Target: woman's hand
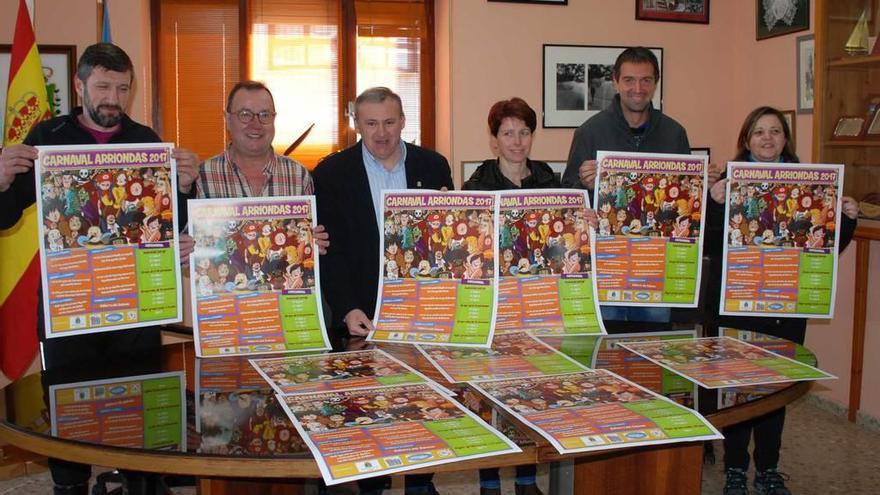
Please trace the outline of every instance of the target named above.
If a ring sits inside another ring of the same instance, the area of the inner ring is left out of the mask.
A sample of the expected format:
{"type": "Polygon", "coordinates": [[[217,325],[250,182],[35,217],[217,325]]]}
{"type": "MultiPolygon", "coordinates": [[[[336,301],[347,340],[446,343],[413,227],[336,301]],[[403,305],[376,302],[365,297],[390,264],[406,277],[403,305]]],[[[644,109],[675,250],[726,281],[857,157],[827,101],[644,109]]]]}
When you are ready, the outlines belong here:
{"type": "Polygon", "coordinates": [[[855,220],[858,216],[860,208],[858,204],[853,197],[845,196],[842,199],[842,213],[851,219],[855,220]]]}
{"type": "Polygon", "coordinates": [[[710,194],[712,198],[715,202],[720,204],[724,204],[726,200],[726,186],[729,179],[725,178],[717,181],[710,189],[710,194]]]}

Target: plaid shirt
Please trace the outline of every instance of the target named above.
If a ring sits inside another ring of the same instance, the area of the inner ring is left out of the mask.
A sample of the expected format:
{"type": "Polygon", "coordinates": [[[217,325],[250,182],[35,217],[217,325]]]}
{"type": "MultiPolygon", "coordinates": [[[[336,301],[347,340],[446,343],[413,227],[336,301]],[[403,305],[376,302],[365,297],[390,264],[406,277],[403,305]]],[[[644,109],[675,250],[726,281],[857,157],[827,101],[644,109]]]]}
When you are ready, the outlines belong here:
{"type": "Polygon", "coordinates": [[[314,186],[310,175],[303,165],[286,157],[274,154],[263,168],[265,182],[259,194],[254,194],[251,190],[245,175],[241,169],[232,161],[227,149],[222,153],[205,161],[200,168],[199,176],[196,182],[196,198],[219,198],[264,197],[308,195],[314,194],[314,186]]]}

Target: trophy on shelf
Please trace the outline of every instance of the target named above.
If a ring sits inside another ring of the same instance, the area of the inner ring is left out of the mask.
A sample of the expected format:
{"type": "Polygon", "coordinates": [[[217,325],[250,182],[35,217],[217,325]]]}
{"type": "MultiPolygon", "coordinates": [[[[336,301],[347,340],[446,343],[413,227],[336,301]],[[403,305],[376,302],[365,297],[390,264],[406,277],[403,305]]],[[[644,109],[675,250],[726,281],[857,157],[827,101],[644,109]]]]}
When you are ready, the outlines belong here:
{"type": "Polygon", "coordinates": [[[869,34],[867,22],[867,13],[864,9],[861,15],[846,43],[845,48],[845,52],[849,55],[867,55],[869,50],[868,43],[869,34]]]}

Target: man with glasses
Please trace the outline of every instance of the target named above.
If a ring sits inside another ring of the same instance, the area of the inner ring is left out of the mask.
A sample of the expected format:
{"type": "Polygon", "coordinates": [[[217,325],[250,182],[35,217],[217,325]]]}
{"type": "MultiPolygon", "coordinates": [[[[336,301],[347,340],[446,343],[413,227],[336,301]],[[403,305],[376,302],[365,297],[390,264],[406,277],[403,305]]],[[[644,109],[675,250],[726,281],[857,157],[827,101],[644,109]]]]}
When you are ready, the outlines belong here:
{"type": "MultiPolygon", "coordinates": [[[[314,191],[312,179],[305,167],[297,161],[275,153],[272,144],[275,134],[275,120],[276,114],[273,97],[267,86],[261,82],[248,80],[236,83],[228,94],[225,115],[226,126],[230,136],[230,144],[223,152],[203,162],[188,181],[179,172],[179,187],[189,198],[231,198],[312,195],[314,191]]],[[[324,252],[329,243],[328,236],[320,224],[313,232],[320,252],[324,252]]],[[[182,235],[180,241],[182,260],[187,260],[194,247],[192,236],[182,235]]],[[[186,208],[185,202],[180,208],[186,208]]]]}

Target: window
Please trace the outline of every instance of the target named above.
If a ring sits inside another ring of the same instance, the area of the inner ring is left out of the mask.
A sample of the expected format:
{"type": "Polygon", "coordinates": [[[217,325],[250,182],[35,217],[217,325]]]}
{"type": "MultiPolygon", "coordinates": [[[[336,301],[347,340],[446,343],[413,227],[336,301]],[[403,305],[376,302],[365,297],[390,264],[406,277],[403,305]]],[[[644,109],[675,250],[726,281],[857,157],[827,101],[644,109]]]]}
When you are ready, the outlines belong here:
{"type": "Polygon", "coordinates": [[[306,138],[291,155],[311,168],[329,153],[353,144],[357,139],[349,109],[357,94],[368,87],[384,84],[402,96],[407,123],[402,139],[431,147],[433,143],[433,0],[154,0],[159,18],[157,52],[158,122],[163,135],[207,158],[219,152],[227,142],[222,117],[227,92],[240,79],[264,80],[273,92],[277,113],[274,148],[279,154],[313,125],[306,138]]]}

